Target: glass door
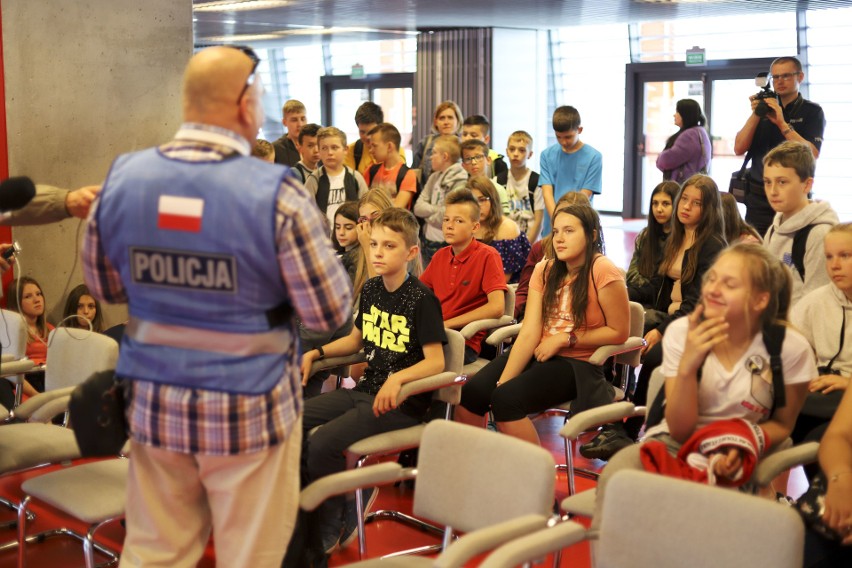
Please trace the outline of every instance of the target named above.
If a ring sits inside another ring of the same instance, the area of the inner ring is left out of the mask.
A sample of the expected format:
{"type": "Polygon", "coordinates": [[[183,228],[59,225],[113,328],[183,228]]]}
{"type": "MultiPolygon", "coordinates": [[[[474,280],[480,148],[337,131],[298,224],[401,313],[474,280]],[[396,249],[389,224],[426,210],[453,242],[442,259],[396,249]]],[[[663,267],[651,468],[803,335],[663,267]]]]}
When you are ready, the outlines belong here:
{"type": "Polygon", "coordinates": [[[362,79],[354,79],[344,76],[325,76],[321,78],[322,86],[322,120],[324,125],[333,125],[345,132],[349,143],[356,141],[359,135],[354,119],[356,110],[363,102],[372,101],[382,107],[385,121],[395,125],[399,129],[402,141],[401,145],[406,154],[409,164],[411,159],[412,116],[414,73],[395,73],[366,77],[362,79]]]}
{"type": "Polygon", "coordinates": [[[741,165],[742,159],[734,155],[733,142],[737,132],[744,124],[749,112],[748,96],[758,90],[753,83],[756,74],[769,68],[772,59],[712,61],[705,67],[686,68],[683,63],[653,63],[631,64],[627,66],[627,103],[626,118],[627,134],[625,142],[624,218],[646,217],[648,210],[648,202],[653,189],[663,178],[662,172],[656,168],[656,159],[665,146],[666,140],[678,130],[673,117],[677,101],[684,98],[692,99],[699,103],[707,120],[706,126],[713,145],[713,157],[708,172],[722,191],[726,191],[732,171],[741,165]]]}

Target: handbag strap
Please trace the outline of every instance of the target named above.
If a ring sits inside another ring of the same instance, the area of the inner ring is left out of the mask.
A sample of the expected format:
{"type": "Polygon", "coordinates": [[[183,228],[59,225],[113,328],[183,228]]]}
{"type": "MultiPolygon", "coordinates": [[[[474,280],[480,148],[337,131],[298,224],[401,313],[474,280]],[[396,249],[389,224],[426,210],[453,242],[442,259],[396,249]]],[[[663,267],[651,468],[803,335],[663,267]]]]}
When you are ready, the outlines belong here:
{"type": "Polygon", "coordinates": [[[745,156],[739,175],[741,178],[745,173],[746,167],[752,157],[752,152],[750,148],[749,150],[745,156]]]}

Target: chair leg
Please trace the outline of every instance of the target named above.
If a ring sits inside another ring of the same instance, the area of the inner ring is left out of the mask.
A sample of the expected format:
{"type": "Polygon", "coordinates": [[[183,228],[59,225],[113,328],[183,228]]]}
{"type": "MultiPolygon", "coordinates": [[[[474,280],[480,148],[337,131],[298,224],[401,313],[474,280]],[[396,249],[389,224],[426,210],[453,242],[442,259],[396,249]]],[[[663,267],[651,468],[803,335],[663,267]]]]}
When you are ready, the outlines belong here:
{"type": "Polygon", "coordinates": [[[576,493],[574,474],[573,454],[574,448],[573,440],[564,439],[564,445],[567,473],[568,495],[573,497],[576,493]]]}
{"type": "MultiPolygon", "coordinates": [[[[356,490],[355,494],[356,498],[356,507],[358,534],[358,538],[359,560],[364,560],[366,552],[365,526],[364,517],[364,507],[363,498],[361,490],[356,490]]],[[[356,469],[361,468],[366,460],[366,456],[362,456],[356,463],[356,469]]]]}
{"type": "Polygon", "coordinates": [[[26,542],[26,512],[31,499],[28,495],[22,500],[18,510],[18,557],[17,568],[25,568],[26,564],[26,552],[25,548],[26,542]]]}

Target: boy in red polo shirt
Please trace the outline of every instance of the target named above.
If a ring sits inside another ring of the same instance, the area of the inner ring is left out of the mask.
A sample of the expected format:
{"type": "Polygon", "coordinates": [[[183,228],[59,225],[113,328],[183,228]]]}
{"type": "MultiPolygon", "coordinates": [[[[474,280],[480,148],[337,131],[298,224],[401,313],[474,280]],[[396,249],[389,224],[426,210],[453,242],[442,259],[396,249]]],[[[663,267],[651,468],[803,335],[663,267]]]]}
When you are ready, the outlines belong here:
{"type": "MultiPolygon", "coordinates": [[[[477,241],[473,236],[479,225],[480,206],[469,189],[459,189],[449,193],[445,200],[446,206],[442,229],[444,240],[450,245],[437,251],[421,277],[421,281],[431,289],[441,303],[445,328],[459,330],[469,323],[483,319],[498,318],[504,313],[506,286],[501,257],[496,250],[477,241]]],[[[480,351],[484,330],[466,341],[464,364],[475,361],[480,351]]]]}

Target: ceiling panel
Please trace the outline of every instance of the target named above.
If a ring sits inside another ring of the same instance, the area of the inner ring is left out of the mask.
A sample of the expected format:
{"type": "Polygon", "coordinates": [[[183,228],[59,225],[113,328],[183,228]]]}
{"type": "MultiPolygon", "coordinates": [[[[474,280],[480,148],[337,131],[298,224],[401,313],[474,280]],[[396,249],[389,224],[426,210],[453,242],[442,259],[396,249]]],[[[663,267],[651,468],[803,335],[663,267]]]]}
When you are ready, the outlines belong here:
{"type": "MultiPolygon", "coordinates": [[[[797,5],[817,9],[852,5],[850,0],[484,0],[308,0],[291,0],[287,5],[275,8],[243,11],[205,12],[195,11],[195,37],[198,44],[232,41],[247,43],[301,43],[334,39],[399,37],[406,32],[453,27],[498,27],[540,29],[609,23],[630,23],[649,20],[659,20],[795,10],[797,5]],[[332,34],[328,28],[350,28],[337,30],[332,34]],[[231,40],[224,39],[232,36],[239,36],[231,40]]],[[[194,5],[210,3],[206,0],[193,0],[194,5]]]]}

